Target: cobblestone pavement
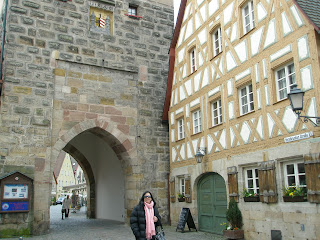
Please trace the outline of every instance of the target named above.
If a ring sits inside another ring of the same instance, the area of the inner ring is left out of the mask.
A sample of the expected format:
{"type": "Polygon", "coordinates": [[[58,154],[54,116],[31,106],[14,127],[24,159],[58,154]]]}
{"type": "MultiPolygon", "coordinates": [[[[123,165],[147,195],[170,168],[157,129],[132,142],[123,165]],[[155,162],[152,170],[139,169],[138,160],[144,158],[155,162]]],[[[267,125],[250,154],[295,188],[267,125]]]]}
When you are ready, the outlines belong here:
{"type": "MultiPolygon", "coordinates": [[[[46,240],[134,240],[132,232],[129,226],[123,223],[108,220],[88,219],[85,216],[85,207],[82,207],[81,210],[76,213],[70,213],[70,217],[64,220],[61,220],[61,204],[56,206],[51,206],[50,212],[51,216],[51,222],[50,233],[46,235],[27,238],[23,239],[46,240]]],[[[183,233],[181,232],[176,232],[174,226],[164,226],[165,235],[167,240],[221,240],[225,239],[221,236],[208,233],[192,231],[192,232],[187,231],[183,233]]],[[[186,230],[188,229],[186,225],[186,230]]]]}

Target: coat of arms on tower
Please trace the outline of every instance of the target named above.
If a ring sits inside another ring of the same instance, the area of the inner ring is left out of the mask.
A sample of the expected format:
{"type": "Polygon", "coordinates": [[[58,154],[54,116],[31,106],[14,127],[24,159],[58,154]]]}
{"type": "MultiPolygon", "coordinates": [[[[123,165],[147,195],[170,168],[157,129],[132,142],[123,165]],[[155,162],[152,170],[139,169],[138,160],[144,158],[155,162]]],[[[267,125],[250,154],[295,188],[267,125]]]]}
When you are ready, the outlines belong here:
{"type": "Polygon", "coordinates": [[[89,30],[97,33],[101,33],[109,35],[112,35],[113,29],[113,14],[114,6],[107,5],[95,2],[89,2],[90,8],[89,15],[90,13],[89,22],[89,30]]]}

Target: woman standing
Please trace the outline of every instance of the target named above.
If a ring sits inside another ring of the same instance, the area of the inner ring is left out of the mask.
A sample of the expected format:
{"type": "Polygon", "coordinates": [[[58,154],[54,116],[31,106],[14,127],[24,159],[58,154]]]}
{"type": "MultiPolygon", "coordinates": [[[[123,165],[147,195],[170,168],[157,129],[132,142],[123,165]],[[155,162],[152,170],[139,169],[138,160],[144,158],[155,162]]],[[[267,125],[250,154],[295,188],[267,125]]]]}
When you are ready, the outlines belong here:
{"type": "Polygon", "coordinates": [[[156,223],[161,220],[158,210],[155,206],[156,206],[156,203],[153,198],[152,194],[148,191],[147,191],[143,193],[143,194],[138,205],[134,207],[134,208],[130,217],[130,225],[134,235],[135,235],[136,240],[148,240],[153,239],[156,234],[156,223]]]}

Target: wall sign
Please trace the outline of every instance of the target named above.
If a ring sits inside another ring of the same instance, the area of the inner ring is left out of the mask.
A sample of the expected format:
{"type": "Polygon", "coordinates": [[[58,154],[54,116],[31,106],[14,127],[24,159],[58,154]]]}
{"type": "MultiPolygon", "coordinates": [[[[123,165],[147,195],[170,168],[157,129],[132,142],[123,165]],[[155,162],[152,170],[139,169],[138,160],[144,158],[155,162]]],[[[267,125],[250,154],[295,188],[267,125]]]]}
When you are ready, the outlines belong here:
{"type": "Polygon", "coordinates": [[[313,132],[311,131],[312,132],[308,132],[301,134],[296,135],[289,137],[284,138],[284,142],[286,143],[300,140],[309,138],[313,136],[313,132]]]}

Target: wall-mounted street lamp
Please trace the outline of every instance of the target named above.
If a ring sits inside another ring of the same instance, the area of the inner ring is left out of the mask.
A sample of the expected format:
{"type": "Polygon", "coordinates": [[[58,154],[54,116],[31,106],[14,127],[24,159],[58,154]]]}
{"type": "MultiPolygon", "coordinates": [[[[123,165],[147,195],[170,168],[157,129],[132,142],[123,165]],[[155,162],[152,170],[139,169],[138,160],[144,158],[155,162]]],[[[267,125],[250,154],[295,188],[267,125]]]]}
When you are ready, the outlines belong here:
{"type": "Polygon", "coordinates": [[[316,126],[319,126],[320,122],[320,117],[312,116],[305,116],[301,115],[301,113],[303,109],[303,102],[304,92],[300,89],[298,89],[296,84],[293,85],[293,90],[292,88],[289,94],[288,92],[288,97],[290,101],[292,109],[298,116],[298,120],[301,117],[305,118],[302,120],[305,122],[311,121],[309,120],[311,119],[316,119],[316,126]]]}
{"type": "Polygon", "coordinates": [[[198,151],[195,155],[197,163],[201,163],[202,161],[202,159],[206,153],[206,148],[204,147],[199,147],[198,151]]]}

